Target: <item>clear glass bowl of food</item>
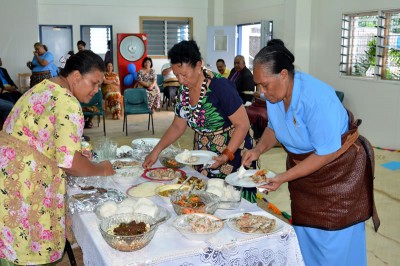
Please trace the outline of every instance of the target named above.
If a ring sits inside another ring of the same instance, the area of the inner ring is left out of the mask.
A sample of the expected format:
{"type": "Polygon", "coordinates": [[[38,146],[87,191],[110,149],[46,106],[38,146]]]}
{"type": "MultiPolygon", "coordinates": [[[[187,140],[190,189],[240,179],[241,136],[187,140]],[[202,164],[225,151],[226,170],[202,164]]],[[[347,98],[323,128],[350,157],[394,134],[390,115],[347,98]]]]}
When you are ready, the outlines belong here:
{"type": "Polygon", "coordinates": [[[177,168],[181,168],[185,166],[185,165],[176,161],[174,157],[160,157],[159,159],[161,163],[164,167],[172,168],[176,169],[177,168]]]}
{"type": "Polygon", "coordinates": [[[212,193],[204,191],[197,190],[189,191],[185,191],[177,190],[170,196],[170,200],[175,212],[179,215],[183,214],[198,213],[203,213],[214,214],[217,209],[220,202],[220,198],[216,195],[212,193]]]}
{"type": "Polygon", "coordinates": [[[99,227],[100,232],[104,239],[111,247],[120,251],[132,251],[141,249],[147,245],[153,238],[158,226],[149,226],[155,223],[155,219],[148,215],[137,213],[127,213],[125,214],[119,214],[111,216],[101,220],[99,227]]]}
{"type": "Polygon", "coordinates": [[[210,214],[198,213],[191,214],[187,214],[179,216],[174,220],[173,225],[184,237],[190,240],[199,241],[205,241],[209,239],[214,236],[224,228],[224,222],[218,217],[210,214]]]}
{"type": "Polygon", "coordinates": [[[129,168],[116,169],[116,174],[112,176],[112,180],[113,179],[115,183],[123,185],[133,185],[140,177],[143,172],[143,169],[141,165],[137,165],[129,168]]]}

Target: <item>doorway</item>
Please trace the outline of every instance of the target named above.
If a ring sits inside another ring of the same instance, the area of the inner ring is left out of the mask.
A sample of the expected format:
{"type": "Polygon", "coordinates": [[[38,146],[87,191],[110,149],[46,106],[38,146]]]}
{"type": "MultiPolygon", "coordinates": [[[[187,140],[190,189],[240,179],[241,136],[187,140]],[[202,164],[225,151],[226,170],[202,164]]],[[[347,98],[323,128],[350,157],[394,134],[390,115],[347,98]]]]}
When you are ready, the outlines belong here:
{"type": "Polygon", "coordinates": [[[81,28],[81,38],[86,44],[86,49],[92,50],[92,51],[100,56],[104,61],[106,52],[109,50],[110,51],[111,61],[115,67],[113,59],[113,54],[112,25],[81,25],[80,30],[81,28]]]}
{"type": "Polygon", "coordinates": [[[69,51],[73,50],[72,33],[72,25],[39,25],[39,36],[40,42],[48,47],[48,51],[52,53],[54,57],[54,62],[58,68],[62,63],[64,58],[69,51]]]}
{"type": "Polygon", "coordinates": [[[263,21],[255,23],[237,25],[237,30],[238,35],[237,44],[237,55],[243,55],[245,59],[246,65],[253,72],[253,61],[256,54],[266,45],[268,41],[272,39],[273,31],[273,21],[263,21]]]}
{"type": "Polygon", "coordinates": [[[253,61],[255,56],[267,43],[273,36],[273,21],[262,20],[261,22],[242,24],[235,26],[209,26],[207,29],[207,56],[206,65],[213,70],[216,71],[215,63],[218,58],[224,59],[227,67],[229,69],[233,68],[233,63],[235,55],[243,55],[245,59],[246,65],[253,72],[253,61]]]}

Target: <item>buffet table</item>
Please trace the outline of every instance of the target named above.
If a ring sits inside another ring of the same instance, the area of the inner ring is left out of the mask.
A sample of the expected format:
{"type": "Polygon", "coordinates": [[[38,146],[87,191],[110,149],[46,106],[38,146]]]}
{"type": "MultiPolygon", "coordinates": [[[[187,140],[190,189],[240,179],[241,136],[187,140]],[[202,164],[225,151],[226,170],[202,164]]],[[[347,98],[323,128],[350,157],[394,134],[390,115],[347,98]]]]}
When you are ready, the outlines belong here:
{"type": "MultiPolygon", "coordinates": [[[[176,215],[171,205],[156,196],[149,197],[155,203],[168,209],[171,214],[171,218],[159,227],[150,243],[141,250],[130,252],[123,252],[113,249],[104,241],[98,228],[99,220],[93,212],[75,212],[72,217],[74,235],[83,252],[83,258],[85,265],[93,265],[97,266],[104,265],[110,266],[133,265],[297,265],[304,265],[297,238],[292,227],[266,212],[272,218],[277,219],[277,223],[282,229],[275,233],[264,235],[259,235],[240,233],[233,230],[226,225],[224,229],[212,238],[205,242],[191,241],[183,237],[172,225],[176,215]]],[[[218,209],[215,214],[222,219],[234,214],[246,212],[263,211],[256,205],[243,200],[237,210],[226,210],[218,209]]],[[[118,185],[110,177],[106,186],[119,189],[124,192],[130,187],[118,185]]],[[[205,178],[188,166],[183,169],[189,175],[205,178]]],[[[76,188],[68,188],[68,195],[74,194],[76,188]]],[[[146,181],[140,178],[137,183],[146,181]]],[[[158,163],[155,167],[162,165],[158,163]]]]}

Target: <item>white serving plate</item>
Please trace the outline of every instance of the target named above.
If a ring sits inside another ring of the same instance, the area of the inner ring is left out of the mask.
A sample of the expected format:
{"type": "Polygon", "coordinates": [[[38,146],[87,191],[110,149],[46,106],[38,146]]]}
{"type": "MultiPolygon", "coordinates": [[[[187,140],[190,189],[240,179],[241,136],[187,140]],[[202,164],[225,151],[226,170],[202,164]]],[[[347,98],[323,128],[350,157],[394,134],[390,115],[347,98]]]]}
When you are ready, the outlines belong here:
{"type": "MultiPolygon", "coordinates": [[[[230,184],[234,186],[238,186],[245,187],[249,188],[256,187],[263,185],[268,184],[268,182],[255,183],[250,177],[255,174],[258,170],[250,169],[252,170],[247,170],[243,177],[238,177],[238,172],[232,173],[227,176],[226,175],[225,181],[230,184]]],[[[277,175],[273,172],[268,170],[267,174],[265,175],[269,178],[273,178],[277,175]]]]}
{"type": "Polygon", "coordinates": [[[188,165],[199,165],[210,162],[212,161],[214,156],[218,156],[215,152],[203,150],[195,150],[191,151],[191,156],[196,157],[199,159],[194,162],[187,162],[181,159],[180,155],[181,153],[176,155],[175,158],[176,161],[183,164],[188,165]]]}

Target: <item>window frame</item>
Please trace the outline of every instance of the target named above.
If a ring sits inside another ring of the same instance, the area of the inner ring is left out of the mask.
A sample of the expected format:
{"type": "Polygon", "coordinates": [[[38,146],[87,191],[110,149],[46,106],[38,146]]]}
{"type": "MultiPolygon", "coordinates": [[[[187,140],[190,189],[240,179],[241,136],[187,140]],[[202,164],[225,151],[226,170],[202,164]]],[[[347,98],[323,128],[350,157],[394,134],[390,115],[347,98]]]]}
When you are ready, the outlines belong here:
{"type": "Polygon", "coordinates": [[[348,77],[361,78],[365,80],[371,80],[395,82],[400,82],[400,60],[394,58],[389,55],[394,49],[395,54],[400,54],[400,47],[396,46],[392,46],[396,41],[399,42],[400,32],[390,31],[389,27],[395,28],[400,27],[400,25],[392,24],[392,17],[394,13],[397,20],[400,13],[400,9],[392,9],[390,10],[378,10],[365,12],[351,13],[346,13],[342,15],[342,25],[340,59],[339,72],[342,77],[348,77]],[[355,26],[355,22],[367,16],[374,17],[376,19],[369,22],[377,21],[373,27],[376,31],[367,33],[367,28],[355,26]],[[357,71],[357,67],[361,65],[369,65],[368,69],[361,72],[357,71]],[[357,48],[361,49],[365,49],[362,54],[356,52],[357,48]],[[367,40],[362,46],[359,41],[364,38],[367,40]],[[366,36],[362,35],[364,29],[366,36]],[[390,42],[392,39],[392,45],[390,42]]]}
{"type": "MultiPolygon", "coordinates": [[[[194,30],[193,25],[193,18],[191,17],[167,17],[147,16],[141,16],[139,17],[140,21],[140,32],[147,34],[143,29],[143,22],[146,21],[163,21],[168,23],[168,21],[188,21],[189,23],[189,36],[188,40],[192,40],[193,38],[193,34],[194,30]]],[[[164,42],[165,40],[164,49],[164,55],[154,55],[150,54],[148,49],[148,55],[152,57],[154,59],[165,59],[167,58],[168,46],[167,40],[168,34],[164,33],[164,42]]]]}

